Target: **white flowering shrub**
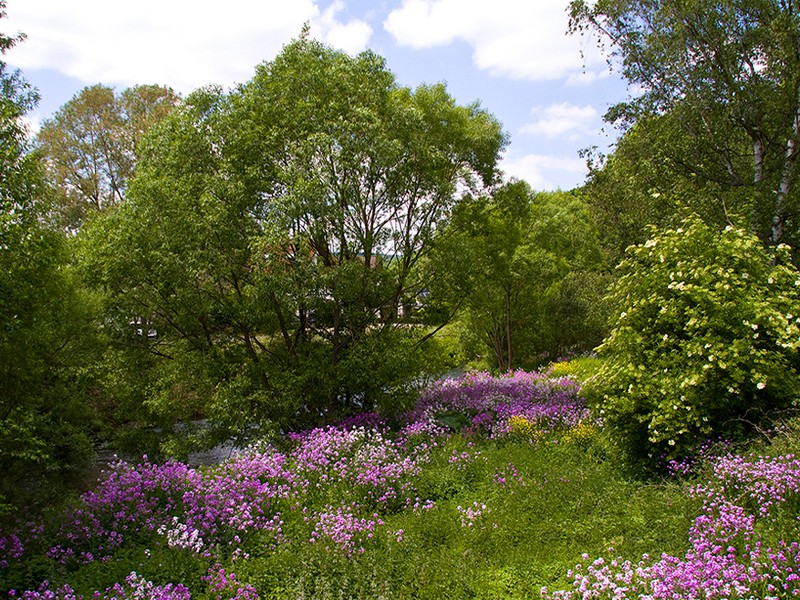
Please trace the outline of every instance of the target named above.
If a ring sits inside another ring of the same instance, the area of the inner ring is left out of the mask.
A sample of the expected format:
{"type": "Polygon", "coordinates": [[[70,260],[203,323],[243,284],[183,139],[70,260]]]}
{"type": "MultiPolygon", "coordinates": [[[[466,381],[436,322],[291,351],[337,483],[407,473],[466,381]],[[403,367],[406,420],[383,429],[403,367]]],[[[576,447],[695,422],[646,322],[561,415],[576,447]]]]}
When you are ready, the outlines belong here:
{"type": "Polygon", "coordinates": [[[737,435],[772,412],[790,407],[798,397],[800,330],[800,274],[791,264],[790,249],[782,245],[770,254],[756,237],[731,226],[720,232],[695,219],[686,220],[681,228],[663,231],[644,244],[630,248],[627,257],[618,267],[618,278],[610,294],[617,309],[611,332],[598,349],[603,365],[585,388],[600,415],[634,457],[652,462],[684,456],[701,441],[723,435],[737,435]]]}

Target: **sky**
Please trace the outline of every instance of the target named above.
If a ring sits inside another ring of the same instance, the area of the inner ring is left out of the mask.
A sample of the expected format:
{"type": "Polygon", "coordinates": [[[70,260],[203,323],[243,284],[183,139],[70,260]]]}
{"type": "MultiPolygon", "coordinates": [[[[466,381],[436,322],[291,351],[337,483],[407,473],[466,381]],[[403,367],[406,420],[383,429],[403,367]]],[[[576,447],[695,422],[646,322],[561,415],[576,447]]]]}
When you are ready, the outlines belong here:
{"type": "Polygon", "coordinates": [[[368,49],[384,57],[400,85],[414,88],[422,84],[444,83],[459,105],[475,102],[499,119],[511,140],[499,164],[506,176],[525,180],[536,190],[570,189],[584,184],[587,168],[578,151],[595,146],[604,153],[612,148],[618,133],[601,118],[611,105],[627,98],[628,88],[617,73],[611,71],[592,37],[568,36],[567,0],[135,0],[7,0],[7,18],[0,25],[4,34],[25,33],[27,39],[5,54],[6,63],[20,70],[41,95],[39,106],[28,116],[33,130],[85,87],[100,83],[122,90],[135,84],[164,84],[184,95],[209,83],[229,88],[251,79],[256,65],[274,58],[285,44],[298,37],[306,22],[313,38],[353,55],[368,49]]]}

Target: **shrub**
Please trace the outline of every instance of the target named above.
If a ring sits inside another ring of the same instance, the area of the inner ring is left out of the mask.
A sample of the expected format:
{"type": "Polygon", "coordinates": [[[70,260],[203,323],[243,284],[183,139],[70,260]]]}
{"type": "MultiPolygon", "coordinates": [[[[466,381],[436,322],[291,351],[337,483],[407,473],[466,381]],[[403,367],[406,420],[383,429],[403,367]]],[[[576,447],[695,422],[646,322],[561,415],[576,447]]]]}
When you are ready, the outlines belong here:
{"type": "Polygon", "coordinates": [[[783,245],[768,253],[756,238],[732,226],[719,233],[695,218],[685,221],[682,228],[662,232],[644,244],[630,248],[628,256],[618,267],[619,276],[610,293],[617,310],[610,335],[597,350],[604,362],[585,388],[605,422],[614,429],[632,457],[647,460],[681,457],[702,440],[719,435],[739,435],[774,412],[789,407],[798,396],[798,348],[800,344],[800,273],[791,266],[789,248],[783,245]]]}

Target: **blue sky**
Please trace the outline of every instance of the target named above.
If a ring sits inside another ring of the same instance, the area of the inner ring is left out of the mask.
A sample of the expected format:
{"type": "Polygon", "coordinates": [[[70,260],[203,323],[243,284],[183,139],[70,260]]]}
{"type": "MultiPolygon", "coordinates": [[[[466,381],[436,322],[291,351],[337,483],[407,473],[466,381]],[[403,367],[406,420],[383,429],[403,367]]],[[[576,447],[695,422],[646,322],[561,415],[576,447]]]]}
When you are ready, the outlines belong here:
{"type": "Polygon", "coordinates": [[[30,117],[33,129],[88,84],[104,83],[120,90],[133,84],[163,83],[184,94],[209,83],[229,87],[249,79],[256,64],[273,58],[309,21],[313,37],[353,54],[368,48],[383,56],[400,84],[411,87],[424,83],[446,82],[449,92],[463,105],[477,100],[501,121],[512,139],[500,166],[508,176],[527,180],[535,190],[570,189],[583,183],[586,170],[578,150],[594,145],[606,151],[616,139],[616,132],[601,121],[608,106],[627,97],[627,87],[617,74],[611,72],[591,39],[566,35],[568,0],[139,0],[8,0],[8,17],[0,26],[5,33],[25,32],[28,39],[5,55],[9,64],[20,69],[43,96],[39,106],[30,117]]]}

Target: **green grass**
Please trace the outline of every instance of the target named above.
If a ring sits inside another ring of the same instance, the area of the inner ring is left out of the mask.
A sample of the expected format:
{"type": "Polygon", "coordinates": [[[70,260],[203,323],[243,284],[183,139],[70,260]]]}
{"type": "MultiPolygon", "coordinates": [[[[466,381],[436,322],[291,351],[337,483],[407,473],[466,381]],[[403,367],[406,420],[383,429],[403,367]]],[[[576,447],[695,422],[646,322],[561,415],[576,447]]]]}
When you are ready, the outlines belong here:
{"type": "MultiPolygon", "coordinates": [[[[537,598],[542,585],[552,589],[569,589],[568,570],[581,560],[582,553],[600,557],[613,547],[616,554],[638,560],[643,553],[684,553],[688,530],[698,508],[678,482],[642,482],[628,476],[616,461],[607,459],[599,438],[565,441],[555,436],[534,445],[523,439],[473,442],[457,434],[437,450],[416,484],[420,496],[434,501],[433,509],[399,510],[383,517],[385,523],[363,553],[350,556],[320,545],[308,544],[309,529],[299,514],[287,512],[285,530],[294,541],[271,549],[269,540],[249,539],[245,556],[221,558],[228,572],[234,571],[239,581],[254,585],[262,599],[324,598],[508,599],[537,598]],[[462,524],[465,510],[477,503],[487,508],[469,527],[462,524]],[[477,457],[456,465],[449,458],[467,451],[477,457]],[[498,483],[497,476],[506,476],[505,486],[498,483]],[[395,536],[402,529],[402,541],[395,536]]],[[[122,579],[132,570],[152,581],[184,583],[192,590],[192,598],[206,598],[205,586],[200,583],[204,561],[190,551],[159,548],[132,547],[105,563],[94,562],[68,576],[75,590],[87,594],[122,579]]],[[[334,498],[321,498],[320,503],[338,501],[334,498]]]]}
{"type": "Polygon", "coordinates": [[[618,554],[637,559],[644,553],[685,552],[687,531],[699,505],[688,499],[679,483],[645,483],[629,478],[591,444],[547,443],[534,447],[522,441],[502,443],[484,442],[476,448],[481,455],[462,471],[455,468],[446,459],[454,450],[461,452],[465,441],[455,436],[424,476],[423,491],[437,503],[431,510],[399,512],[386,519],[385,531],[404,530],[402,543],[379,540],[364,553],[350,558],[308,544],[284,547],[281,551],[250,559],[236,568],[237,575],[255,584],[263,598],[538,598],[540,587],[568,588],[567,571],[579,561],[582,554],[604,555],[611,546],[618,554]],[[459,508],[470,506],[477,501],[488,509],[469,527],[462,527],[459,508]],[[501,486],[494,480],[498,470],[507,474],[512,464],[521,479],[501,486]]]}
{"type": "Polygon", "coordinates": [[[599,368],[601,364],[601,359],[594,357],[582,357],[563,362],[553,363],[549,366],[551,375],[558,377],[570,377],[581,383],[593,375],[599,368]]]}

